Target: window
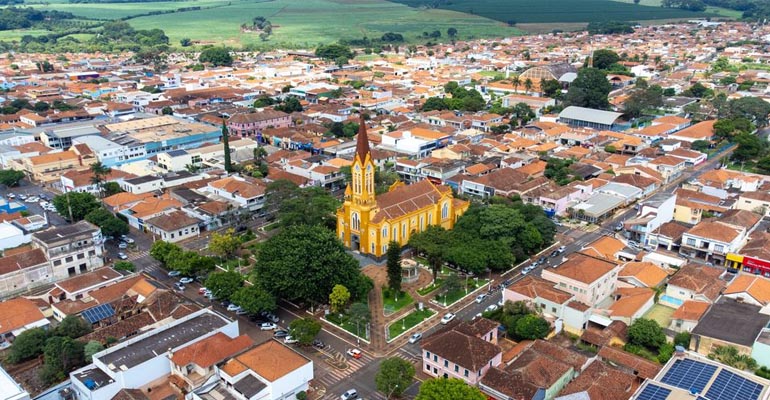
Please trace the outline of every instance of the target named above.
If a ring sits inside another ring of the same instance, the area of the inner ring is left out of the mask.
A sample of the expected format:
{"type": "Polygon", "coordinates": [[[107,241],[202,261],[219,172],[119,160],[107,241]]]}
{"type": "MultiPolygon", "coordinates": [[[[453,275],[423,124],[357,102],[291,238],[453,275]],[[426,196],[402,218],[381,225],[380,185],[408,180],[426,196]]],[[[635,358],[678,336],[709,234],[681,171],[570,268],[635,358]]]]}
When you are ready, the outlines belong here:
{"type": "Polygon", "coordinates": [[[444,363],[444,367],[446,368],[450,367],[449,366],[448,360],[445,360],[444,363]]]}
{"type": "Polygon", "coordinates": [[[65,262],[67,262],[68,263],[73,261],[73,257],[71,256],[65,258],[65,262]]]}
{"type": "Polygon", "coordinates": [[[459,367],[460,366],[456,365],[454,367],[454,372],[457,372],[455,373],[459,372],[459,367]]]}
{"type": "Polygon", "coordinates": [[[715,245],[714,250],[716,252],[723,253],[724,251],[724,246],[722,245],[715,245]]]}
{"type": "Polygon", "coordinates": [[[433,358],[434,362],[438,362],[438,358],[437,355],[434,354],[433,358]]]}
{"type": "Polygon", "coordinates": [[[359,230],[360,228],[360,221],[358,213],[353,213],[351,217],[351,221],[352,229],[355,230],[359,230]]]}
{"type": "Polygon", "coordinates": [[[426,364],[426,366],[425,366],[427,371],[430,371],[430,367],[431,369],[430,365],[426,364]]]}
{"type": "Polygon", "coordinates": [[[88,252],[89,257],[91,257],[95,256],[95,252],[96,251],[92,250],[88,252]]]}
{"type": "Polygon", "coordinates": [[[696,240],[693,238],[687,238],[687,240],[686,242],[688,246],[695,246],[696,244],[696,240]]]}
{"type": "Polygon", "coordinates": [[[444,202],[442,206],[442,212],[441,210],[442,219],[444,219],[448,218],[448,202],[444,202]]]}
{"type": "Polygon", "coordinates": [[[464,371],[464,375],[465,377],[469,377],[469,372],[466,368],[464,371]]]}
{"type": "Polygon", "coordinates": [[[77,254],[77,259],[81,259],[85,258],[85,253],[81,253],[77,254]]]}
{"type": "Polygon", "coordinates": [[[60,261],[62,260],[55,260],[53,263],[54,266],[60,266],[62,262],[60,261]]]}
{"type": "Polygon", "coordinates": [[[387,238],[388,234],[388,230],[387,227],[384,227],[382,230],[382,236],[383,238],[387,238]]]}
{"type": "Polygon", "coordinates": [[[557,309],[556,311],[556,307],[553,307],[551,308],[552,312],[556,313],[557,309]]]}

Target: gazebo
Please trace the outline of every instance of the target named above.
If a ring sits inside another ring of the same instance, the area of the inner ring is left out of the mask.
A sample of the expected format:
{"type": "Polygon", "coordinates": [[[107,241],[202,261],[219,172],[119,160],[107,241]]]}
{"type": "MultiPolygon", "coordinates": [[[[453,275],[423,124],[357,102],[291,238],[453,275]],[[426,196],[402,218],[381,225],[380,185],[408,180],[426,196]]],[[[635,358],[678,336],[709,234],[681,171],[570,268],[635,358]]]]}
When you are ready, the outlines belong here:
{"type": "Polygon", "coordinates": [[[401,261],[401,267],[402,283],[412,283],[418,280],[419,276],[419,267],[416,261],[409,259],[405,259],[401,261]]]}

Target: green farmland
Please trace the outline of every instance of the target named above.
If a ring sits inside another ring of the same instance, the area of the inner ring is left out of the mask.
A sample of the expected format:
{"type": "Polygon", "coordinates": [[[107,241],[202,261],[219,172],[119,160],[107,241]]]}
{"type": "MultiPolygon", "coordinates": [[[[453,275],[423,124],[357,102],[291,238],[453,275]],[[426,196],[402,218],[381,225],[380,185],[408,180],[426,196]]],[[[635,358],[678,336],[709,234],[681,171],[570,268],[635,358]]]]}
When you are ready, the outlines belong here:
{"type": "MultiPolygon", "coordinates": [[[[566,23],[602,21],[633,21],[662,19],[693,18],[705,16],[707,14],[675,9],[642,5],[610,0],[452,0],[451,2],[441,3],[438,7],[450,10],[477,15],[504,22],[513,21],[517,23],[549,23],[562,22],[566,23]]],[[[391,0],[420,9],[426,5],[435,2],[430,0],[391,0]]]]}

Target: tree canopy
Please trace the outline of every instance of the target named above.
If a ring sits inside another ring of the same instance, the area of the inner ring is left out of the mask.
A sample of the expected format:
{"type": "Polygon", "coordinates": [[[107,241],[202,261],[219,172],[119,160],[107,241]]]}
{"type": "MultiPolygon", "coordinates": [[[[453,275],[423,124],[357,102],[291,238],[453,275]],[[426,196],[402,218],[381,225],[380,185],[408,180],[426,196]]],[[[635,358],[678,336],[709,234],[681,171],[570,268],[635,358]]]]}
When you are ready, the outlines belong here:
{"type": "Polygon", "coordinates": [[[340,203],[327,191],[319,187],[313,187],[300,188],[289,181],[279,180],[269,184],[266,191],[267,202],[266,209],[278,208],[277,215],[281,225],[285,227],[303,225],[320,225],[332,230],[336,227],[336,211],[340,203]]]}
{"type": "Polygon", "coordinates": [[[221,257],[226,258],[232,257],[239,248],[240,248],[241,242],[238,237],[235,236],[235,230],[231,228],[224,232],[223,233],[215,232],[211,234],[208,247],[213,253],[221,257]]]}
{"type": "Polygon", "coordinates": [[[412,383],[415,373],[415,369],[412,363],[397,357],[391,357],[382,361],[375,379],[377,390],[384,394],[388,399],[392,396],[396,397],[400,397],[412,383]]]}
{"type": "Polygon", "coordinates": [[[253,281],[260,282],[277,297],[294,301],[324,303],[335,284],[345,284],[350,291],[352,299],[363,299],[371,288],[372,283],[360,273],[358,261],[348,254],[334,232],[320,226],[298,225],[290,229],[286,229],[267,240],[259,254],[255,268],[253,281]]]}
{"type": "Polygon", "coordinates": [[[25,176],[24,172],[10,169],[8,170],[0,170],[0,184],[5,185],[9,187],[13,187],[18,186],[19,183],[25,176]]]}
{"type": "Polygon", "coordinates": [[[468,385],[462,380],[455,378],[443,379],[445,378],[435,378],[424,381],[421,385],[418,394],[414,400],[485,400],[486,397],[478,388],[468,385]]]}
{"type": "Polygon", "coordinates": [[[305,318],[298,318],[292,321],[289,326],[289,331],[292,338],[297,339],[299,344],[306,345],[311,344],[322,328],[322,324],[312,317],[307,317],[305,318]]]}
{"type": "Polygon", "coordinates": [[[53,204],[59,214],[68,219],[70,218],[70,207],[72,211],[71,220],[70,222],[75,222],[83,220],[90,212],[101,207],[101,205],[94,195],[86,192],[67,192],[67,193],[55,196],[52,201],[53,204]]]}
{"type": "Polygon", "coordinates": [[[391,241],[388,245],[388,249],[386,255],[387,260],[386,264],[387,268],[388,283],[388,287],[397,293],[401,291],[402,276],[401,261],[401,247],[399,243],[395,241],[391,241]]]}
{"type": "Polygon", "coordinates": [[[257,314],[266,311],[274,311],[277,307],[275,298],[272,294],[265,290],[261,286],[253,285],[249,285],[238,288],[230,297],[230,300],[239,306],[250,314],[257,314]]]}
{"type": "Polygon", "coordinates": [[[217,299],[228,300],[242,287],[244,278],[240,273],[233,271],[226,271],[224,272],[214,272],[209,275],[205,283],[205,287],[211,291],[217,299]]]}
{"type": "Polygon", "coordinates": [[[103,207],[100,206],[85,215],[85,220],[92,223],[100,228],[103,235],[117,237],[117,236],[129,233],[129,226],[125,221],[117,217],[103,207]]]}
{"type": "Polygon", "coordinates": [[[631,344],[645,347],[649,349],[656,349],[666,343],[666,338],[665,334],[660,326],[656,321],[651,319],[639,318],[632,323],[628,328],[628,337],[631,344]]]}
{"type": "Polygon", "coordinates": [[[620,57],[615,51],[608,49],[600,49],[593,52],[593,67],[598,69],[605,70],[609,69],[613,65],[620,61],[620,57]]]}
{"type": "Polygon", "coordinates": [[[608,95],[612,88],[603,71],[595,68],[583,68],[578,71],[577,77],[572,83],[564,99],[566,105],[599,109],[603,110],[609,108],[608,95]]]}
{"type": "Polygon", "coordinates": [[[228,48],[222,47],[210,47],[203,50],[200,54],[199,58],[199,62],[204,63],[208,63],[214,66],[231,66],[233,62],[233,59],[228,48]]]}

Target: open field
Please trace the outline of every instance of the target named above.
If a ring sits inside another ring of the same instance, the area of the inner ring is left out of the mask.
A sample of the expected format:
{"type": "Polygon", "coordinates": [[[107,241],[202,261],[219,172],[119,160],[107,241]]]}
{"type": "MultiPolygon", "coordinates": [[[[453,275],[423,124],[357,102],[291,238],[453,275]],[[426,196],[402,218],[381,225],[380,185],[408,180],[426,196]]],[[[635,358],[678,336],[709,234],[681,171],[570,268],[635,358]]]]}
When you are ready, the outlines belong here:
{"type": "MultiPolygon", "coordinates": [[[[535,2],[528,0],[454,0],[447,4],[441,4],[440,7],[456,11],[482,16],[503,22],[514,21],[518,23],[582,22],[619,20],[620,21],[632,21],[658,19],[685,18],[694,18],[703,16],[707,14],[642,4],[634,5],[631,1],[595,0],[542,0],[535,2]]],[[[392,0],[397,2],[419,8],[431,1],[425,0],[392,0]]],[[[651,2],[660,0],[646,0],[651,2]]]]}
{"type": "MultiPolygon", "coordinates": [[[[522,32],[491,19],[449,10],[431,9],[417,9],[384,0],[198,0],[133,3],[83,3],[71,4],[64,0],[52,0],[41,4],[31,3],[33,7],[43,10],[67,11],[81,17],[102,20],[129,18],[128,22],[137,29],[162,28],[170,38],[174,46],[183,38],[206,42],[223,43],[229,45],[259,44],[268,47],[309,48],[343,39],[378,38],[385,32],[400,32],[408,42],[425,42],[420,37],[424,31],[440,30],[446,39],[446,30],[452,26],[457,29],[459,38],[466,39],[509,36],[522,32]],[[271,21],[274,31],[267,42],[262,42],[257,33],[242,33],[239,26],[261,15],[271,21]],[[203,9],[148,16],[148,12],[171,11],[189,7],[199,7],[203,9]]],[[[15,31],[6,36],[14,39],[20,37],[24,32],[15,31]]]]}

